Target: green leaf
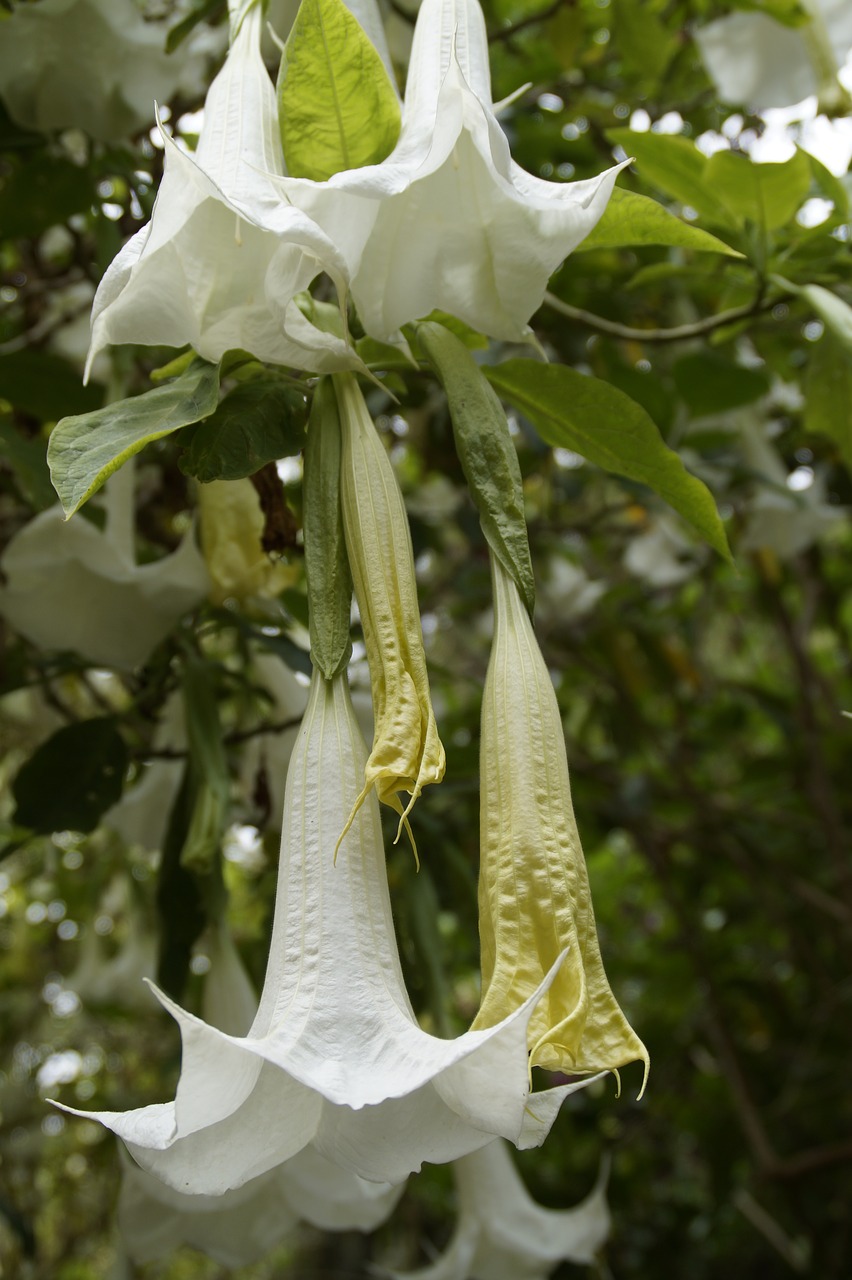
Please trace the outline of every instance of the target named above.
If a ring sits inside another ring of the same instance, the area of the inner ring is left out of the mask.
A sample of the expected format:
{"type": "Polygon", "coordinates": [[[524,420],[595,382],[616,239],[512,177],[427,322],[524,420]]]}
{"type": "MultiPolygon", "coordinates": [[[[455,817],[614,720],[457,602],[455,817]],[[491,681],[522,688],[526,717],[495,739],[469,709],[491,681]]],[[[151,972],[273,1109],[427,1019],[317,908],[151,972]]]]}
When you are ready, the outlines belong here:
{"type": "Polygon", "coordinates": [[[340,495],[341,432],[336,396],[330,379],[323,379],[317,387],[312,407],[305,452],[303,490],[303,520],[312,660],[329,681],[345,667],[351,654],[350,621],[353,586],[345,542],[340,495]]]}
{"type": "Polygon", "coordinates": [[[97,198],[92,175],[88,168],[81,168],[62,156],[40,154],[26,162],[9,169],[0,189],[0,226],[4,238],[35,237],[50,227],[64,222],[74,214],[87,211],[97,198]]]}
{"type": "Polygon", "coordinates": [[[774,282],[805,300],[833,334],[847,350],[852,351],[852,308],[836,294],[825,288],[815,284],[797,285],[779,276],[773,276],[774,282]]]}
{"type": "Polygon", "coordinates": [[[196,27],[200,23],[215,15],[216,11],[225,8],[223,0],[200,0],[187,15],[169,29],[166,39],[165,46],[166,53],[171,54],[183,43],[196,27]]]}
{"type": "Polygon", "coordinates": [[[177,379],[133,398],[110,404],[92,413],[61,419],[51,434],[47,454],[52,480],[67,517],[73,515],[125,461],[149,443],[212,414],[218,402],[219,367],[197,360],[177,379]]]}
{"type": "Polygon", "coordinates": [[[604,382],[563,366],[518,359],[484,370],[499,393],[525,415],[548,444],[575,450],[597,466],[648,486],[693,525],[719,554],[730,560],[727,538],[712,496],[704,483],[686,471],[678,455],[667,447],[652,420],[642,408],[622,392],[604,382]]]}
{"type": "Polygon", "coordinates": [[[781,163],[755,163],[745,154],[726,150],[715,153],[705,161],[704,179],[736,218],[749,220],[769,230],[777,229],[791,220],[807,197],[811,182],[811,165],[806,153],[798,149],[790,159],[781,163]]]}
{"type": "Polygon", "coordinates": [[[770,384],[769,379],[763,371],[744,367],[717,352],[701,351],[684,356],[673,365],[672,374],[676,387],[693,414],[698,417],[726,412],[746,404],[752,403],[768,392],[770,384]]]}
{"type": "Polygon", "coordinates": [[[83,414],[97,409],[103,402],[103,387],[99,384],[83,386],[79,371],[67,361],[52,353],[34,349],[26,349],[13,353],[0,356],[0,398],[8,400],[12,405],[43,422],[54,422],[68,413],[83,414]]]}
{"type": "Polygon", "coordinates": [[[21,493],[36,510],[42,510],[54,504],[55,494],[51,485],[45,454],[45,440],[41,438],[29,438],[16,428],[10,419],[3,417],[0,421],[0,462],[6,462],[15,474],[21,493]]]}
{"type": "Polygon", "coordinates": [[[299,452],[304,442],[305,405],[303,396],[277,379],[260,378],[239,386],[223,399],[211,416],[201,424],[189,427],[180,440],[188,445],[178,462],[182,471],[205,484],[215,480],[234,480],[251,476],[267,463],[299,452]]]}
{"type": "Polygon", "coordinates": [[[641,245],[659,245],[672,246],[742,258],[742,254],[711,234],[677,217],[661,204],[647,197],[615,187],[602,217],[594,229],[578,247],[575,253],[591,249],[641,245]]]}
{"type": "Polygon", "coordinates": [[[19,771],[11,788],[16,802],[13,822],[42,834],[71,830],[87,833],[95,829],[104,813],[120,799],[127,760],[126,746],[111,717],[99,717],[63,727],[41,745],[19,771]]]}
{"type": "Polygon", "coordinates": [[[852,473],[852,353],[828,330],[813,347],[807,369],[805,381],[805,408],[804,423],[807,431],[825,436],[834,441],[848,470],[852,473]]]}
{"type": "Polygon", "coordinates": [[[278,82],[279,115],[284,156],[290,175],[322,181],[342,170],[356,168],[382,161],[394,148],[400,132],[400,104],[379,54],[343,0],[303,0],[282,56],[278,82]]]}
{"type": "MultiPolygon", "coordinates": [[[[535,590],[524,509],[522,482],[517,453],[503,408],[482,370],[461,340],[440,324],[425,322],[417,326],[417,337],[426,355],[436,371],[446,392],[458,455],[488,543],[516,584],[531,615],[534,608],[535,590]]],[[[515,361],[519,365],[533,362],[515,361]]]]}
{"type": "Polygon", "coordinates": [[[848,218],[850,210],[850,204],[849,195],[843,181],[835,175],[813,155],[808,156],[813,177],[816,184],[825,198],[831,200],[834,206],[834,216],[842,221],[848,218]]]}
{"type": "Polygon", "coordinates": [[[676,40],[650,6],[647,0],[640,5],[634,0],[613,0],[613,29],[618,38],[618,47],[625,70],[632,76],[645,80],[658,81],[663,74],[677,49],[676,40]]]}
{"type": "Polygon", "coordinates": [[[690,206],[716,224],[734,230],[738,228],[739,222],[706,182],[704,176],[706,158],[691,141],[683,137],[652,133],[638,133],[626,127],[607,131],[607,137],[622,147],[628,156],[635,157],[637,175],[684,204],[690,206]]]}

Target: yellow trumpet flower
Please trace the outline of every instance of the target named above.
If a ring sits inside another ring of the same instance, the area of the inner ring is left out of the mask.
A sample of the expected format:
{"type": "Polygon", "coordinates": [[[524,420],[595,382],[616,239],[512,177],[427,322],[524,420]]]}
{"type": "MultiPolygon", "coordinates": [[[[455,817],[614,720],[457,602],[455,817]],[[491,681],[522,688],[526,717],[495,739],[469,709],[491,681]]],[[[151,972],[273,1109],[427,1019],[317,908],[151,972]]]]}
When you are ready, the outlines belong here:
{"type": "Polygon", "coordinates": [[[495,616],[495,634],[483,698],[481,753],[481,861],[479,896],[483,997],[474,1027],[493,1026],[525,1000],[562,953],[566,955],[554,980],[534,1010],[528,1029],[530,1064],[574,1074],[612,1070],[639,1058],[648,1070],[648,1052],[629,1025],[611,991],[601,960],[585,863],[573,811],[561,719],[551,680],[515,583],[496,558],[492,557],[495,616]]]}

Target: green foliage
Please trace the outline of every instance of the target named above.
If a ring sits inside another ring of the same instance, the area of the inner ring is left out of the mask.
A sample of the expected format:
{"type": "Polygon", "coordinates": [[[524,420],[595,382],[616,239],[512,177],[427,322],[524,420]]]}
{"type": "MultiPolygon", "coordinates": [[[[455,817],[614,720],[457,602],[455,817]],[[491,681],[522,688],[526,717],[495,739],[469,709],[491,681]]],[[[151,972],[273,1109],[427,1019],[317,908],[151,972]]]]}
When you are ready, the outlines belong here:
{"type": "Polygon", "coordinates": [[[357,20],[341,0],[303,0],[282,57],[278,83],[278,93],[282,143],[288,171],[291,175],[322,181],[339,171],[379,162],[392,151],[400,131],[399,101],[380,58],[357,20]]]}
{"type": "Polygon", "coordinates": [[[38,748],[17,774],[12,790],[16,805],[12,821],[38,834],[69,830],[87,833],[95,829],[105,811],[118,801],[122,791],[127,757],[124,741],[112,717],[97,717],[62,727],[38,748]]]}
{"type": "Polygon", "coordinates": [[[578,251],[587,251],[591,249],[646,245],[665,245],[707,252],[713,252],[732,257],[743,257],[740,253],[709,233],[676,217],[662,205],[636,193],[616,187],[599,223],[580,245],[578,251]]]}
{"type": "Polygon", "coordinates": [[[440,324],[425,322],[417,327],[418,340],[437,373],[446,392],[458,455],[487,540],[498,558],[515,581],[530,614],[534,611],[535,587],[524,512],[522,485],[516,450],[510,434],[506,416],[485,375],[462,342],[440,324]]]}
{"type": "Polygon", "coordinates": [[[181,470],[203,483],[219,480],[235,480],[252,475],[268,462],[297,454],[303,446],[305,417],[304,397],[275,378],[258,378],[240,385],[224,397],[213,413],[200,424],[188,427],[179,439],[184,448],[180,460],[181,470]]]}
{"type": "Polygon", "coordinates": [[[667,448],[649,415],[625,394],[606,383],[559,365],[543,366],[534,361],[513,360],[485,371],[491,382],[504,398],[524,413],[542,437],[553,446],[576,450],[593,463],[650,487],[699,530],[721,556],[730,557],[726,535],[712,497],[703,482],[687,472],[677,454],[667,448]]]}
{"type": "Polygon", "coordinates": [[[186,370],[173,380],[131,399],[113,403],[91,413],[67,417],[58,422],[51,435],[47,456],[53,482],[67,517],[73,515],[125,461],[150,443],[212,414],[218,403],[220,373],[217,367],[196,359],[186,370]]]}

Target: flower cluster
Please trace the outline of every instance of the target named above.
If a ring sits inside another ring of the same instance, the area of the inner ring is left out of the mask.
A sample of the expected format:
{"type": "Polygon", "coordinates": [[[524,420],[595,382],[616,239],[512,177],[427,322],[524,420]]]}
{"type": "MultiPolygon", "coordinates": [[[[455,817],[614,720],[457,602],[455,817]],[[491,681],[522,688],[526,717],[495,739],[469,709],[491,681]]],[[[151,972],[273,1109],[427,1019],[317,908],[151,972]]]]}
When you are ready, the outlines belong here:
{"type": "MultiPolygon", "coordinates": [[[[162,1240],[204,1240],[222,1261],[247,1260],[303,1215],[297,1189],[313,1177],[339,1205],[329,1224],[371,1227],[391,1211],[407,1176],[428,1162],[457,1161],[463,1217],[446,1261],[429,1275],[493,1275],[492,1254],[513,1248],[519,1274],[539,1275],[561,1257],[588,1260],[609,1230],[602,1182],[584,1205],[561,1216],[536,1209],[520,1189],[499,1139],[527,1149],[543,1143],[565,1098],[605,1073],[648,1056],[608,987],[598,943],[586,870],[573,813],[559,708],[519,584],[504,554],[493,554],[494,634],[482,708],[480,920],[483,998],[472,1027],[454,1039],[441,1039],[420,1027],[406,992],[394,928],[379,805],[391,805],[404,828],[425,786],[442,782],[446,763],[430,692],[409,527],[400,485],[359,383],[364,357],[349,333],[349,300],[368,339],[397,345],[408,360],[417,332],[401,328],[438,310],[498,340],[524,340],[551,273],[594,226],[611,195],[616,169],[577,183],[542,182],[514,164],[492,100],[486,31],[478,0],[424,0],[417,21],[397,141],[386,157],[318,180],[287,171],[275,92],[261,56],[262,6],[233,0],[230,53],[208,92],[199,146],[192,154],[164,133],[165,171],[151,221],[126,244],[104,277],[95,299],[90,360],[111,343],[188,345],[209,362],[237,349],[262,362],[320,375],[308,429],[304,485],[304,531],[314,670],[286,778],[275,916],[265,980],[257,1009],[198,1017],[153,989],[180,1029],[184,1057],[175,1100],[124,1112],[83,1112],[120,1136],[139,1168],[127,1172],[122,1202],[126,1233],[141,1261],[156,1255],[161,1237],[144,1239],[145,1204],[160,1204],[162,1240]],[[346,659],[353,588],[370,670],[374,732],[369,748],[353,709],[346,659]],[[493,1242],[481,1192],[491,1184],[508,1214],[493,1242]],[[308,290],[320,274],[330,279],[340,308],[312,299],[308,290]],[[561,1073],[555,1083],[533,1090],[533,1066],[561,1073]],[[247,1224],[246,1240],[227,1228],[233,1214],[247,1224]],[[270,1220],[270,1196],[290,1207],[270,1220]]],[[[201,501],[204,544],[219,600],[260,590],[267,578],[256,552],[258,515],[244,490],[210,493],[201,501]]],[[[498,517],[517,522],[512,547],[527,541],[516,458],[506,474],[516,490],[498,517]]],[[[209,979],[233,991],[246,993],[227,946],[209,979]]],[[[496,428],[515,457],[504,415],[496,428]]]]}

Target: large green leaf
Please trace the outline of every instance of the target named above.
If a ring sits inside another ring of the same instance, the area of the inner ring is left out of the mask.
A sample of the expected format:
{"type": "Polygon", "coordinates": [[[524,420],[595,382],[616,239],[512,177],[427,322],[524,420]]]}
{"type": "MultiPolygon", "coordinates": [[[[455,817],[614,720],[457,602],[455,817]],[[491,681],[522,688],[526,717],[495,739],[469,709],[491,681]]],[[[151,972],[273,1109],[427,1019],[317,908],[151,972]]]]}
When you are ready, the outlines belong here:
{"type": "Polygon", "coordinates": [[[808,195],[812,174],[809,158],[804,151],[798,149],[789,160],[779,163],[754,163],[746,154],[730,151],[719,151],[707,159],[704,169],[704,179],[735,217],[749,220],[771,231],[783,226],[794,216],[808,195]]]}
{"type": "Polygon", "coordinates": [[[127,758],[126,747],[112,717],[100,717],[62,727],[39,747],[19,771],[12,786],[16,807],[12,822],[38,833],[72,830],[87,833],[95,829],[103,813],[120,799],[127,758]]]}
{"type": "Polygon", "coordinates": [[[61,357],[45,350],[30,348],[0,356],[0,398],[7,400],[18,409],[44,422],[54,422],[68,413],[83,414],[97,409],[103,402],[104,388],[98,383],[83,387],[78,369],[61,357]]]}
{"type": "Polygon", "coordinates": [[[128,458],[151,442],[210,415],[217,407],[220,375],[218,366],[195,360],[180,376],[136,397],[110,404],[92,413],[62,419],[51,434],[47,454],[52,480],[67,517],[75,513],[128,458]]]}
{"type": "Polygon", "coordinates": [[[575,252],[598,248],[643,245],[665,245],[738,257],[744,256],[713,235],[680,219],[658,202],[639,194],[616,188],[613,193],[600,221],[575,252]]]}
{"type": "Polygon", "coordinates": [[[180,441],[189,445],[179,460],[181,469],[205,484],[215,480],[236,480],[252,475],[268,462],[298,453],[304,444],[305,405],[303,396],[277,379],[260,378],[239,386],[222,400],[212,415],[203,423],[189,428],[180,441]]]}
{"type": "Polygon", "coordinates": [[[718,225],[731,229],[738,228],[738,220],[705,180],[706,158],[693,142],[683,137],[648,132],[640,133],[627,128],[608,130],[607,136],[622,147],[627,154],[635,159],[637,172],[639,176],[718,225]]]}
{"type": "Polygon", "coordinates": [[[574,450],[600,467],[648,486],[688,520],[722,556],[730,559],[727,538],[712,496],[704,483],[686,471],[678,455],[667,447],[649,415],[626,394],[602,381],[566,367],[517,358],[484,371],[502,397],[517,407],[549,444],[574,450]]]}
{"type": "Polygon", "coordinates": [[[282,145],[289,174],[321,181],[342,170],[361,167],[383,160],[394,147],[400,132],[400,104],[378,52],[342,0],[303,0],[282,55],[278,84],[279,111],[282,145]]]}
{"type": "Polygon", "coordinates": [[[534,608],[534,579],[528,541],[520,467],[505,413],[497,396],[462,340],[438,323],[424,322],[417,327],[417,337],[426,355],[438,374],[447,396],[458,455],[488,543],[516,584],[531,615],[534,608]]]}
{"type": "Polygon", "coordinates": [[[761,370],[744,367],[719,352],[703,350],[687,354],[673,365],[672,374],[676,387],[695,417],[722,413],[753,402],[768,392],[770,384],[768,376],[761,370]]]}
{"type": "Polygon", "coordinates": [[[0,188],[0,227],[4,238],[35,237],[50,227],[63,222],[74,214],[87,211],[96,198],[95,187],[90,169],[76,165],[62,156],[40,154],[18,166],[9,168],[0,188]]]}
{"type": "Polygon", "coordinates": [[[805,426],[808,431],[828,437],[835,442],[847,468],[852,472],[852,351],[844,347],[829,330],[813,347],[805,378],[805,426]]]}

